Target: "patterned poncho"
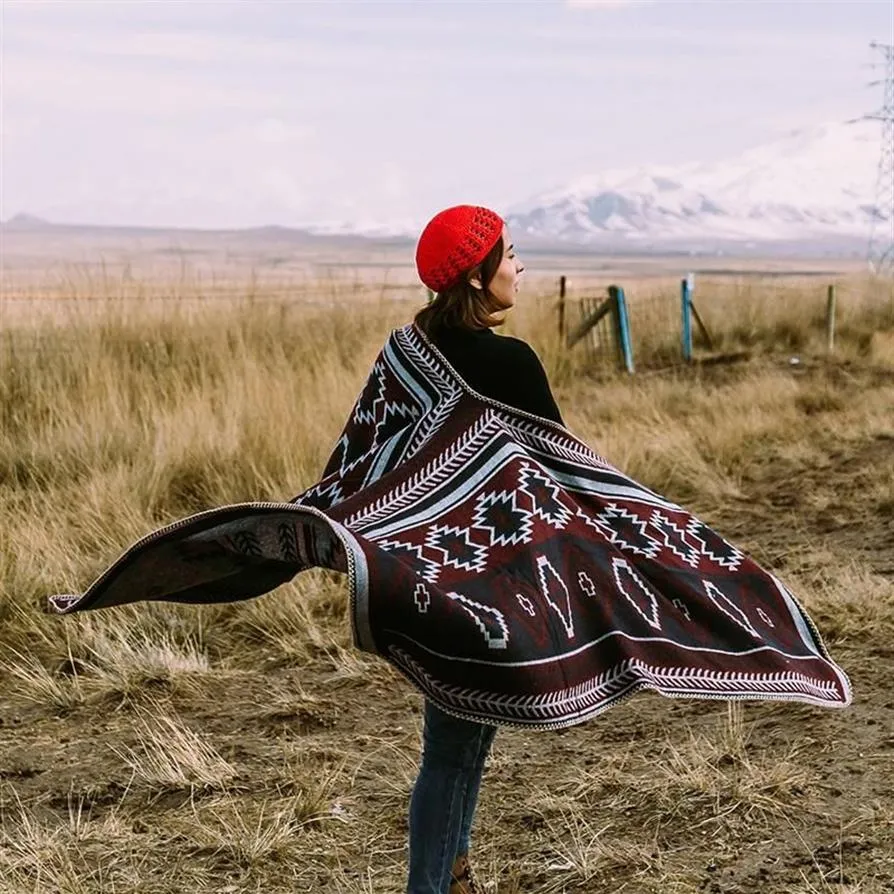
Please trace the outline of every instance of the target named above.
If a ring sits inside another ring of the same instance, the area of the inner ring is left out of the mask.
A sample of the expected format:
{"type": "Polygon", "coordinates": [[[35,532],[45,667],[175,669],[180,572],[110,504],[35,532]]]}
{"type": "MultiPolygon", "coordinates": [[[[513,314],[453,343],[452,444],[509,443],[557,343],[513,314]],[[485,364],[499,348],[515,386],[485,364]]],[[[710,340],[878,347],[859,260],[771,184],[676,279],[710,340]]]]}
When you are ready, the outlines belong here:
{"type": "Polygon", "coordinates": [[[540,728],[563,727],[586,720],[643,687],[671,697],[792,700],[833,707],[850,704],[848,678],[829,656],[812,621],[783,583],[684,509],[621,473],[563,426],[481,396],[470,389],[417,326],[411,324],[390,333],[318,483],[288,502],[226,505],[171,524],[134,544],[82,594],[50,597],[50,610],[63,613],[146,600],[210,603],[244,599],[268,592],[308,567],[321,566],[347,572],[354,644],[387,659],[441,709],[458,716],[487,722],[540,728]]]}

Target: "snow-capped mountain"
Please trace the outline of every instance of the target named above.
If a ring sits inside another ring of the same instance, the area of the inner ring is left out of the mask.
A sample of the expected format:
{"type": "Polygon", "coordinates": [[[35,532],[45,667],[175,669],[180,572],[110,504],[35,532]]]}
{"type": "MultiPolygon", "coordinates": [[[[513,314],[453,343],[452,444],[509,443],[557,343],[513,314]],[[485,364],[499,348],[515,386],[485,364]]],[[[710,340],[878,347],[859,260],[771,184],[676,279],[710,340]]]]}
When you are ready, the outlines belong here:
{"type": "MultiPolygon", "coordinates": [[[[802,131],[719,162],[608,171],[541,194],[511,209],[506,217],[515,234],[542,241],[587,244],[606,243],[645,247],[652,244],[690,246],[697,244],[732,242],[837,243],[867,239],[874,215],[878,219],[874,198],[882,133],[878,122],[859,121],[831,124],[802,131]]],[[[894,226],[894,221],[883,221],[881,226],[894,226]]]]}

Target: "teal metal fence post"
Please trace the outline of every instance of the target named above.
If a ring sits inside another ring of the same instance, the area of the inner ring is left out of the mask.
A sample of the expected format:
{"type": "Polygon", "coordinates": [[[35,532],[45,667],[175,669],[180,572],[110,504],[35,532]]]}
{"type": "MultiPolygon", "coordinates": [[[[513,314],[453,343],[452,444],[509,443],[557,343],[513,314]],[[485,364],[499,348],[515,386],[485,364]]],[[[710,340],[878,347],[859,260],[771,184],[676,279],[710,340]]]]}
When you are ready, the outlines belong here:
{"type": "Polygon", "coordinates": [[[621,362],[628,373],[634,373],[634,362],[629,318],[624,290],[618,286],[609,286],[609,295],[613,300],[619,351],[621,362]]]}
{"type": "Polygon", "coordinates": [[[682,351],[684,360],[688,362],[692,360],[692,293],[693,279],[691,275],[681,281],[682,340],[682,351]]]}

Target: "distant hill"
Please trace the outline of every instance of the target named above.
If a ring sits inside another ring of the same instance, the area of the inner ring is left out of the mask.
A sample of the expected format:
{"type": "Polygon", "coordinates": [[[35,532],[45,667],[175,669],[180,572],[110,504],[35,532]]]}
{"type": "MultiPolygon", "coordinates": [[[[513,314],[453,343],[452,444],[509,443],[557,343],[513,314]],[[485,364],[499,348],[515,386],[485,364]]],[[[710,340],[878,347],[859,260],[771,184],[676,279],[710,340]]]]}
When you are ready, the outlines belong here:
{"type": "Polygon", "coordinates": [[[348,228],[340,231],[302,229],[273,225],[239,229],[234,228],[217,230],[186,228],[55,223],[27,213],[19,213],[5,222],[0,222],[0,229],[7,232],[29,233],[45,231],[71,235],[120,237],[137,236],[199,236],[207,238],[230,238],[236,236],[243,239],[302,245],[322,244],[351,246],[405,244],[410,236],[374,236],[351,232],[348,228]]]}
{"type": "Polygon", "coordinates": [[[16,231],[29,231],[45,229],[53,226],[49,222],[41,218],[25,213],[19,213],[5,222],[0,222],[0,227],[5,230],[16,231]]]}
{"type": "Polygon", "coordinates": [[[874,202],[875,182],[880,146],[880,130],[876,122],[861,121],[835,124],[799,131],[721,162],[607,171],[537,195],[511,209],[506,217],[516,237],[563,244],[704,249],[720,244],[749,243],[759,247],[810,246],[821,249],[865,247],[874,217],[882,221],[874,202]]]}

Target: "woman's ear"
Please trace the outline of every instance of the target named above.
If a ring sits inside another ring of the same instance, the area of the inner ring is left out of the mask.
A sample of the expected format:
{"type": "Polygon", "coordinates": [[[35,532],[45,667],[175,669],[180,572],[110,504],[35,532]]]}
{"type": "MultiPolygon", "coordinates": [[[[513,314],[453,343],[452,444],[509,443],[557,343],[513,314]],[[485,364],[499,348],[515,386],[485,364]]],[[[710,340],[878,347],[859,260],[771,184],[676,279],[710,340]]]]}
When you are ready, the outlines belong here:
{"type": "Polygon", "coordinates": [[[474,288],[480,291],[483,287],[481,277],[481,272],[479,268],[470,272],[467,279],[468,283],[474,288]]]}

